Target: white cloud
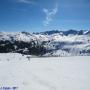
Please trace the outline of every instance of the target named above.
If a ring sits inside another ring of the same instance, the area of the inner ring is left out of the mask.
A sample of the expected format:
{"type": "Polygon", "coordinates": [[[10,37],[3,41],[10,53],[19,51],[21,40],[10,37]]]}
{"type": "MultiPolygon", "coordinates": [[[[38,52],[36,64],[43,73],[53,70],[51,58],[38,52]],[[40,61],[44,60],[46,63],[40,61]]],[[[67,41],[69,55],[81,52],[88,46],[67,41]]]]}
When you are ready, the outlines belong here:
{"type": "Polygon", "coordinates": [[[22,3],[29,4],[34,4],[36,3],[32,0],[17,0],[18,3],[22,3]]]}
{"type": "Polygon", "coordinates": [[[43,11],[46,15],[46,19],[44,21],[44,26],[48,26],[53,19],[53,18],[56,14],[58,11],[58,5],[56,4],[54,9],[53,9],[49,11],[48,9],[44,8],[43,11]]]}

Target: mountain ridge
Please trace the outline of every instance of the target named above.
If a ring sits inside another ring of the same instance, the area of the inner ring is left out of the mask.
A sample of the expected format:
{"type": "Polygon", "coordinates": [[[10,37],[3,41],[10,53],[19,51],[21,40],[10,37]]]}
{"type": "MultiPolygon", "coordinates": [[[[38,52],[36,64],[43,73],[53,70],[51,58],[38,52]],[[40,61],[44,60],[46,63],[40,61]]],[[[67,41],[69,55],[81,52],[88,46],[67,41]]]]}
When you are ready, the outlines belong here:
{"type": "Polygon", "coordinates": [[[90,56],[90,31],[88,30],[82,30],[78,31],[74,30],[63,31],[55,30],[51,30],[53,31],[48,31],[36,33],[31,33],[23,31],[23,32],[10,33],[6,32],[0,32],[0,53],[13,52],[13,53],[18,52],[18,53],[34,55],[41,56],[73,56],[82,55],[86,55],[90,56]]]}
{"type": "Polygon", "coordinates": [[[37,32],[33,34],[45,34],[48,35],[46,34],[50,35],[53,34],[58,33],[66,35],[72,34],[77,35],[75,34],[81,35],[90,33],[90,30],[75,30],[71,29],[66,31],[54,30],[41,32],[37,32]]]}

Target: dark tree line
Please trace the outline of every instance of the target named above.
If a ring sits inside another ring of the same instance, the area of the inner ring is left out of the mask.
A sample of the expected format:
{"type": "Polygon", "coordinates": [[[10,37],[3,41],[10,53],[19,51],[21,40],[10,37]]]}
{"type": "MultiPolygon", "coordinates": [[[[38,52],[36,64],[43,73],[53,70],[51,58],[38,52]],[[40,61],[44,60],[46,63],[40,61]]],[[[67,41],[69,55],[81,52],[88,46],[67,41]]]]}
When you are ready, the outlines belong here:
{"type": "Polygon", "coordinates": [[[46,53],[46,49],[43,45],[39,45],[39,44],[34,42],[34,41],[29,42],[17,41],[12,42],[8,41],[0,41],[0,53],[6,53],[11,52],[24,54],[37,55],[41,56],[46,53]]]}

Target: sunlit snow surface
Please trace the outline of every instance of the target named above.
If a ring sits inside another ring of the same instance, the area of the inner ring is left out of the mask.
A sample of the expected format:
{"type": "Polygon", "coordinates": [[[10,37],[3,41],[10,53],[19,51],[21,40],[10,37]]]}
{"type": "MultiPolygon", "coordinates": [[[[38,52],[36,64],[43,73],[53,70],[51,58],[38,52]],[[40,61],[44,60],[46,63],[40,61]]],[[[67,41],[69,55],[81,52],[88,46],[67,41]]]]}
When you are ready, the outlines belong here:
{"type": "Polygon", "coordinates": [[[29,61],[26,55],[22,56],[21,54],[12,54],[8,53],[10,54],[0,54],[0,87],[5,86],[13,87],[14,86],[18,87],[17,90],[90,90],[90,56],[86,56],[68,57],[61,57],[37,58],[31,58],[29,61]]]}

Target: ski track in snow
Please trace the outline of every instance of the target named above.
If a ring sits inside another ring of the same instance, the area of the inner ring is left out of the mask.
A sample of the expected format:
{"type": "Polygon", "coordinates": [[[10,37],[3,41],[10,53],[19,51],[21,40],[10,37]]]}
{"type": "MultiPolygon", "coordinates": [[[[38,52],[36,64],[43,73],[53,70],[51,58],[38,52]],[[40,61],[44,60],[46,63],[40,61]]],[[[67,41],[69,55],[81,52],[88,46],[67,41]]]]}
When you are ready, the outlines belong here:
{"type": "Polygon", "coordinates": [[[22,56],[21,54],[16,54],[9,53],[7,54],[0,54],[0,87],[5,86],[13,87],[14,86],[18,87],[18,89],[16,90],[90,90],[90,56],[85,56],[67,57],[60,57],[42,58],[31,58],[30,61],[28,59],[26,55],[22,56]]]}

